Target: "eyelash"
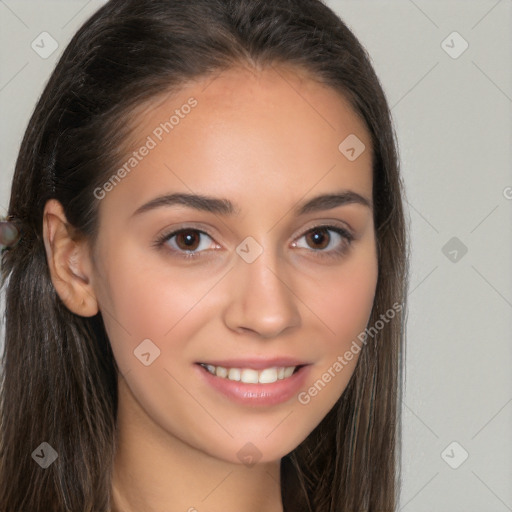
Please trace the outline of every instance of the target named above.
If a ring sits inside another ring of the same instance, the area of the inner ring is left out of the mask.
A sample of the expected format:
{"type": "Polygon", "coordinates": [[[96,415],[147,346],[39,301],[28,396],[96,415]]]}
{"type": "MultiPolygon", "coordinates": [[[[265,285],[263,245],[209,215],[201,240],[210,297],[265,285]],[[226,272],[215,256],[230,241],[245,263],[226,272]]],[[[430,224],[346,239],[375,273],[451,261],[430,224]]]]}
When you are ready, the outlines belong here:
{"type": "MultiPolygon", "coordinates": [[[[309,229],[300,236],[299,239],[317,230],[326,229],[329,231],[333,231],[342,237],[342,241],[337,249],[332,249],[328,251],[321,249],[309,249],[321,258],[334,258],[343,256],[350,247],[355,237],[347,230],[338,226],[326,225],[319,225],[309,229]]],[[[171,232],[167,232],[158,237],[153,246],[160,250],[170,239],[179,234],[188,231],[205,235],[213,240],[213,237],[206,232],[202,230],[194,228],[181,228],[171,232]]],[[[169,251],[184,259],[190,259],[202,257],[201,253],[206,251],[200,251],[196,252],[179,250],[169,248],[169,251]]]]}

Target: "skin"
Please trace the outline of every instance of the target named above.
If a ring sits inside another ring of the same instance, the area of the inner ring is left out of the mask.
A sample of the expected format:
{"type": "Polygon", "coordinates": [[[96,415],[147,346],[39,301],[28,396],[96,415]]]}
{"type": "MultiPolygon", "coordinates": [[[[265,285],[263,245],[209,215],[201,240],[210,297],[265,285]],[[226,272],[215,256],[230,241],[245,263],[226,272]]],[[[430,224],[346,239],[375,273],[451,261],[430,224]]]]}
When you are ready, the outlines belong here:
{"type": "Polygon", "coordinates": [[[193,96],[199,104],[100,202],[100,230],[97,244],[92,248],[84,241],[73,240],[61,205],[53,199],[45,206],[44,235],[52,281],[68,308],[81,316],[91,316],[101,311],[119,370],[119,439],[113,473],[113,510],[154,512],[159,511],[283,511],[280,492],[280,461],[311,433],[343,393],[357,363],[358,354],[305,406],[296,397],[275,406],[253,406],[236,404],[199,380],[194,362],[224,358],[290,355],[313,364],[304,390],[308,390],[366,328],[374,300],[377,277],[377,257],[372,208],[355,202],[299,216],[292,210],[300,203],[315,196],[341,190],[353,191],[372,201],[371,139],[364,124],[339,93],[308,78],[305,74],[281,66],[262,69],[233,68],[212,79],[190,83],[174,95],[151,100],[135,118],[131,151],[136,150],[162,121],[193,96]],[[159,195],[176,192],[196,193],[229,199],[241,209],[238,215],[221,215],[180,206],[163,207],[132,217],[137,208],[159,195]],[[184,227],[205,230],[210,236],[198,234],[194,250],[202,253],[190,261],[172,252],[187,247],[175,237],[158,249],[152,246],[158,235],[184,227]],[[334,232],[320,230],[324,243],[304,235],[322,223],[351,229],[354,239],[343,254],[335,255],[334,249],[344,244],[334,232]],[[367,148],[355,161],[349,161],[337,147],[350,134],[356,134],[367,148]],[[161,352],[158,358],[145,367],[133,352],[144,339],[151,339],[161,352]],[[250,264],[235,253],[238,245],[251,235],[264,251],[250,264]],[[248,441],[256,446],[262,458],[252,468],[243,464],[236,454],[248,441]]]}

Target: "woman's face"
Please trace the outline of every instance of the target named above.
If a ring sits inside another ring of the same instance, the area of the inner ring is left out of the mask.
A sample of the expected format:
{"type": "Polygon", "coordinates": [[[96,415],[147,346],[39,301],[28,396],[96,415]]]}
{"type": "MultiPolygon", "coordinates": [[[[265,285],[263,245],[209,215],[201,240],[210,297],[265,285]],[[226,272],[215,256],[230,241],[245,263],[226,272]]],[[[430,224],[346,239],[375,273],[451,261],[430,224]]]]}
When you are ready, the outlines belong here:
{"type": "Polygon", "coordinates": [[[100,200],[100,232],[94,251],[92,284],[121,375],[119,379],[119,413],[130,407],[152,429],[216,458],[237,463],[276,461],[297,447],[328,413],[345,389],[360,354],[352,349],[352,359],[343,356],[367,325],[374,299],[377,277],[376,245],[373,221],[371,140],[364,124],[337,92],[281,67],[255,72],[235,68],[211,79],[189,85],[176,94],[155,100],[134,119],[134,139],[129,156],[112,173],[112,180],[96,193],[100,200]],[[302,366],[296,374],[289,376],[294,366],[302,366]]]}

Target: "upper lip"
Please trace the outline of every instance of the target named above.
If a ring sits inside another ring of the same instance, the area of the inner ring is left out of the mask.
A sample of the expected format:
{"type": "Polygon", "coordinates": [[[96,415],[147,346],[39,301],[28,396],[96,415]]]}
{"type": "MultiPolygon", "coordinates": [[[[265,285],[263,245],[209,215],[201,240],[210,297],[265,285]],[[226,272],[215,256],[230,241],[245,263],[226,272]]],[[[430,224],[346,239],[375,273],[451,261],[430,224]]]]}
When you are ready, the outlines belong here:
{"type": "Polygon", "coordinates": [[[266,359],[257,358],[243,359],[215,360],[201,361],[197,364],[209,364],[215,366],[219,366],[227,368],[245,368],[257,370],[261,370],[266,368],[279,367],[290,367],[303,366],[310,363],[294,358],[286,357],[276,357],[278,358],[266,359]]]}

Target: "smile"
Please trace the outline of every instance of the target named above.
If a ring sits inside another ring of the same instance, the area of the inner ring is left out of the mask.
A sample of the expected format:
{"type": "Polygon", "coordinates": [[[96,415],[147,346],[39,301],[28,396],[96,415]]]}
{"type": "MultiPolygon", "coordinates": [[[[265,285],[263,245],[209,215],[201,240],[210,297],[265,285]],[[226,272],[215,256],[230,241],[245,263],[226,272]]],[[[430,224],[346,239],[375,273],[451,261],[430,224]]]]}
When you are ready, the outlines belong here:
{"type": "Polygon", "coordinates": [[[228,368],[204,363],[200,363],[209,373],[218,377],[234,381],[250,384],[267,384],[286,379],[292,376],[299,366],[279,367],[273,367],[265,368],[259,371],[251,368],[228,368]]]}

